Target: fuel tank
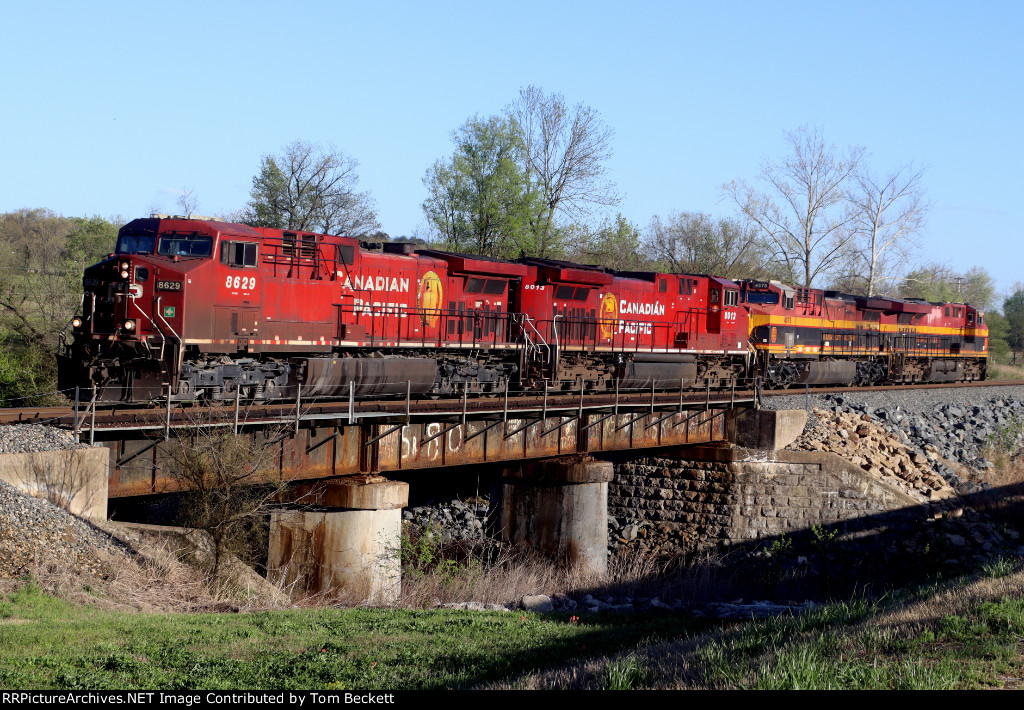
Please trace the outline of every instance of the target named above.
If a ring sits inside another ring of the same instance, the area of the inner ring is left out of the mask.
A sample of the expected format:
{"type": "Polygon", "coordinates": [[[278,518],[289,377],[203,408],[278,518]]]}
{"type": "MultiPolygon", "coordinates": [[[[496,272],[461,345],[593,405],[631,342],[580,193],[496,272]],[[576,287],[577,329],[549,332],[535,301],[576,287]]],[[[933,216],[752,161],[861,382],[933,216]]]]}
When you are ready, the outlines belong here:
{"type": "Polygon", "coordinates": [[[807,366],[794,380],[794,384],[818,385],[835,384],[852,384],[856,378],[857,367],[855,362],[843,361],[825,361],[817,362],[811,361],[807,366]]]}
{"type": "Polygon", "coordinates": [[[423,358],[354,358],[335,357],[331,358],[308,358],[299,362],[299,369],[302,374],[302,397],[348,395],[350,382],[355,383],[355,396],[391,395],[420,394],[430,391],[434,384],[438,372],[435,360],[423,358]]]}
{"type": "Polygon", "coordinates": [[[962,379],[964,374],[963,366],[961,361],[952,359],[941,359],[932,361],[926,380],[933,382],[941,382],[958,381],[962,379]]]}
{"type": "Polygon", "coordinates": [[[677,389],[691,386],[697,379],[697,365],[693,362],[660,362],[642,361],[638,359],[620,364],[617,368],[616,375],[619,380],[619,386],[623,388],[658,389],[677,389]]]}

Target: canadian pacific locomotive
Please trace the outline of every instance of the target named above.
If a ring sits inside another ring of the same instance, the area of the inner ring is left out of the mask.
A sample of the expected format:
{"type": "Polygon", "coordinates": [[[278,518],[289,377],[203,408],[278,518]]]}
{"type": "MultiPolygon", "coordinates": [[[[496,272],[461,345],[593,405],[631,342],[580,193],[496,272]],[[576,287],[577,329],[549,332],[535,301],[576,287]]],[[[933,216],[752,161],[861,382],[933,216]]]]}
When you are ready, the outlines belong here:
{"type": "Polygon", "coordinates": [[[105,402],[142,402],[168,396],[177,401],[327,397],[490,393],[551,388],[602,390],[615,388],[670,389],[728,386],[759,375],[772,385],[941,381],[984,378],[987,358],[987,334],[983,314],[967,305],[856,297],[812,289],[794,289],[777,282],[734,281],[716,276],[620,271],[542,259],[499,260],[413,247],[405,243],[365,244],[351,238],[193,219],[156,216],[132,221],[121,229],[114,255],[84,271],[83,313],[75,318],[58,357],[60,387],[105,402]]]}

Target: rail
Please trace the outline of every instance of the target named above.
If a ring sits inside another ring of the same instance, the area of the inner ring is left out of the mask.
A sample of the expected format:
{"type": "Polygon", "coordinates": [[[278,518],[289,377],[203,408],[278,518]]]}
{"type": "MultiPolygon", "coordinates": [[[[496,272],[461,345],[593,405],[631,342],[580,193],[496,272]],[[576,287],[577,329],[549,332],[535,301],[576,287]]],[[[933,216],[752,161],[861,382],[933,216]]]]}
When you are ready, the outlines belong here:
{"type": "MultiPolygon", "coordinates": [[[[97,433],[128,430],[162,430],[167,437],[173,428],[193,426],[201,419],[204,426],[226,427],[238,431],[249,426],[287,425],[296,429],[302,421],[335,420],[354,425],[364,422],[411,421],[415,419],[455,419],[464,423],[467,418],[500,418],[506,422],[510,417],[538,413],[544,418],[550,414],[569,413],[578,416],[585,411],[602,410],[615,411],[643,410],[648,413],[670,409],[677,411],[690,407],[706,409],[719,407],[752,406],[755,400],[754,380],[738,378],[724,381],[724,387],[712,388],[709,381],[699,389],[615,388],[611,390],[590,390],[576,380],[546,382],[542,392],[530,393],[503,392],[470,397],[466,389],[457,397],[439,400],[414,395],[408,382],[405,395],[384,399],[377,396],[356,397],[351,386],[347,398],[305,397],[300,384],[298,396],[294,402],[254,404],[237,396],[233,402],[219,406],[200,406],[165,399],[159,406],[143,408],[100,408],[76,395],[77,407],[63,408],[64,416],[49,416],[50,423],[70,429],[77,435],[93,444],[97,433]]],[[[61,411],[56,407],[47,413],[61,411]]]]}

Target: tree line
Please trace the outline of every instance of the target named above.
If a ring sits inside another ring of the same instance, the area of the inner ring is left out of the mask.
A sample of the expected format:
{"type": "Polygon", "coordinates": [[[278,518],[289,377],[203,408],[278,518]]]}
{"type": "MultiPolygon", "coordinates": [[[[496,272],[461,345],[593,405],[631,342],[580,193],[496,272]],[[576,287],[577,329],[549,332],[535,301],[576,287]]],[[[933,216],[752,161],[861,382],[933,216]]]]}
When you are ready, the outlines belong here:
{"type": "MultiPolygon", "coordinates": [[[[736,279],[780,280],[792,285],[822,287],[859,295],[883,295],[939,301],[968,302],[987,310],[994,357],[1002,360],[1010,348],[1024,350],[1024,282],[1013,285],[1010,296],[998,302],[991,276],[980,266],[957,272],[945,264],[919,260],[930,204],[924,192],[925,168],[911,163],[877,172],[864,146],[841,149],[827,142],[819,128],[804,126],[786,134],[786,155],[764,159],[757,175],[721,185],[722,196],[735,208],[731,216],[672,208],[640,226],[616,211],[622,199],[608,172],[614,133],[593,108],[529,85],[498,114],[470,117],[451,133],[452,152],[428,166],[423,177],[425,234],[399,238],[446,250],[501,258],[544,257],[601,265],[615,269],[714,274],[736,279]]],[[[56,390],[53,355],[59,335],[80,304],[82,269],[113,250],[121,218],[65,217],[46,209],[24,209],[0,215],[0,396],[10,405],[15,397],[56,390]]],[[[382,228],[371,193],[359,188],[358,161],[334,146],[299,140],[261,157],[246,206],[217,218],[258,226],[350,235],[373,243],[392,239],[382,228]]],[[[180,213],[192,216],[200,206],[194,190],[184,189],[178,199],[180,213]]]]}

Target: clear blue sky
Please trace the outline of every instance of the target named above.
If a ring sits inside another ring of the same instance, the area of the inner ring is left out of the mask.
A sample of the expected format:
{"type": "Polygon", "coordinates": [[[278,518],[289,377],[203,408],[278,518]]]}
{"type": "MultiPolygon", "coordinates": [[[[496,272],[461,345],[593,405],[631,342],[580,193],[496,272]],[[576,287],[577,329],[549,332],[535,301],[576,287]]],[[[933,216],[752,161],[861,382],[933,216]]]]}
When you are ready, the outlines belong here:
{"type": "Polygon", "coordinates": [[[0,58],[5,99],[1,112],[0,211],[42,206],[69,216],[143,216],[153,209],[172,211],[182,188],[195,189],[201,213],[224,213],[243,207],[261,157],[297,139],[333,144],[359,161],[360,185],[375,197],[383,229],[394,236],[412,234],[422,225],[423,173],[436,159],[451,154],[450,132],[472,115],[498,113],[529,83],[594,107],[615,133],[609,174],[625,197],[619,210],[640,226],[675,209],[733,215],[719,188],[728,180],[755,177],[762,160],[786,154],[785,131],[816,123],[838,147],[863,144],[880,172],[910,161],[929,165],[924,185],[934,206],[923,238],[924,256],[960,269],[984,265],[1003,291],[1024,277],[1021,256],[1022,90],[1024,7],[1020,2],[433,2],[49,2],[6,4],[0,58]]]}

